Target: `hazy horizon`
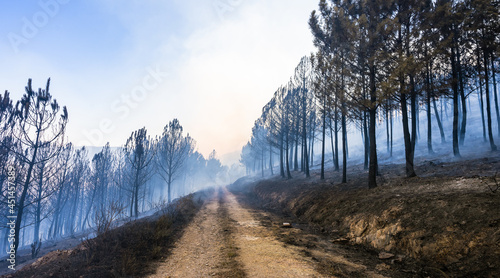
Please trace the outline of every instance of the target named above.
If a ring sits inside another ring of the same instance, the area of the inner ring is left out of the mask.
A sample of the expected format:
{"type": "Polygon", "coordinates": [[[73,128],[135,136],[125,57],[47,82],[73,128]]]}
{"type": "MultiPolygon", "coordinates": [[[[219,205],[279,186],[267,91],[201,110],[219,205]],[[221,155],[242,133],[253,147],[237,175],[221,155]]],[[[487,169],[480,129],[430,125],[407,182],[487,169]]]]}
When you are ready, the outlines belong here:
{"type": "Polygon", "coordinates": [[[61,105],[67,106],[69,112],[68,139],[76,146],[102,146],[109,142],[111,146],[122,146],[133,131],[145,126],[152,137],[160,135],[165,125],[174,118],[178,118],[185,132],[196,140],[197,150],[206,157],[214,148],[220,157],[233,157],[249,139],[254,121],[261,112],[262,107],[280,85],[286,82],[302,56],[310,54],[314,49],[307,21],[312,10],[317,7],[317,1],[297,2],[292,5],[284,1],[212,1],[201,3],[193,1],[143,2],[90,1],[46,0],[47,1],[11,2],[0,4],[0,13],[5,23],[0,30],[0,59],[9,67],[0,68],[0,82],[3,90],[8,90],[14,100],[20,99],[29,78],[33,78],[33,88],[45,87],[47,79],[51,77],[51,92],[61,105]]]}

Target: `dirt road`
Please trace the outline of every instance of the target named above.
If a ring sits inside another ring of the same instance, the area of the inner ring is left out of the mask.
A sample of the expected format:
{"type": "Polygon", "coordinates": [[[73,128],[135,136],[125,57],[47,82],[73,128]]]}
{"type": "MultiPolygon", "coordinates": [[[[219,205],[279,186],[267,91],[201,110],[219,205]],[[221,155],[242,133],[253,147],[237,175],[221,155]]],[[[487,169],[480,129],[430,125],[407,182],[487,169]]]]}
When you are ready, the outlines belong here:
{"type": "Polygon", "coordinates": [[[215,195],[211,199],[207,201],[191,223],[186,229],[182,237],[176,244],[174,249],[168,259],[159,266],[155,275],[149,277],[208,277],[215,276],[218,272],[217,268],[220,264],[221,260],[221,255],[219,251],[223,246],[221,225],[217,215],[219,205],[218,198],[218,192],[215,190],[215,195]]]}
{"type": "Polygon", "coordinates": [[[277,224],[272,227],[263,224],[260,220],[264,216],[259,212],[246,208],[240,204],[235,196],[225,188],[219,188],[214,194],[204,205],[193,221],[187,228],[169,257],[158,266],[156,274],[149,277],[338,277],[345,277],[341,272],[335,273],[334,267],[325,271],[316,258],[328,258],[329,262],[346,266],[352,270],[351,274],[356,273],[358,277],[385,277],[372,271],[357,262],[351,262],[342,255],[315,250],[315,256],[307,255],[306,248],[286,243],[277,239],[277,231],[283,230],[292,231],[293,229],[284,229],[277,224]]]}

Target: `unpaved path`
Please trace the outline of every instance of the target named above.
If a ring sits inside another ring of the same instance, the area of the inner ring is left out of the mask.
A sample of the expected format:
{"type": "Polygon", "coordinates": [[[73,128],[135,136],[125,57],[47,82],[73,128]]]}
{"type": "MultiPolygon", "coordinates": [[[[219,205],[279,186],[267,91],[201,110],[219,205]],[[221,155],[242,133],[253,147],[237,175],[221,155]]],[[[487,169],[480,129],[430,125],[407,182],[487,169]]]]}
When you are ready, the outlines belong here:
{"type": "Polygon", "coordinates": [[[283,244],[274,238],[273,233],[263,226],[255,218],[249,210],[241,207],[232,193],[224,189],[225,204],[228,208],[229,214],[232,219],[236,221],[236,231],[233,235],[234,242],[239,249],[239,258],[248,277],[324,277],[315,270],[313,262],[299,254],[299,250],[294,246],[288,246],[285,248],[283,244]]]}
{"type": "MultiPolygon", "coordinates": [[[[304,248],[279,241],[273,228],[267,227],[260,222],[258,212],[252,211],[240,205],[237,198],[225,188],[221,188],[206,202],[175,246],[169,257],[158,266],[156,273],[149,277],[292,277],[333,277],[337,276],[318,272],[318,262],[313,260],[311,256],[304,255],[304,248]]],[[[371,271],[367,271],[365,266],[349,261],[339,254],[331,254],[315,250],[316,257],[329,257],[332,263],[346,265],[362,273],[362,277],[384,277],[371,271]]]]}
{"type": "Polygon", "coordinates": [[[221,261],[221,257],[220,250],[223,244],[221,228],[219,224],[217,212],[219,206],[217,189],[211,199],[206,201],[204,205],[184,232],[184,234],[176,244],[172,252],[166,261],[159,266],[156,273],[149,277],[208,277],[215,276],[221,261]]]}

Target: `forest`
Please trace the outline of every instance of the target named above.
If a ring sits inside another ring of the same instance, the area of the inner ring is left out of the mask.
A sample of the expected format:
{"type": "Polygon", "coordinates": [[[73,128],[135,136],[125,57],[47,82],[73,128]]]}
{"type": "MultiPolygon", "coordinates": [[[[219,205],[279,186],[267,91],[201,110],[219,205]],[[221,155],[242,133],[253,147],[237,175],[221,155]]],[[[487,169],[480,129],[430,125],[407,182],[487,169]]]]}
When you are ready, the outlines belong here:
{"type": "MultiPolygon", "coordinates": [[[[497,205],[498,201],[498,143],[500,139],[499,77],[500,69],[500,2],[493,0],[396,0],[386,1],[320,0],[317,9],[311,12],[308,23],[315,50],[301,58],[289,79],[276,89],[259,114],[241,150],[239,165],[224,166],[214,149],[207,158],[198,151],[196,142],[176,118],[168,121],[159,135],[151,134],[145,127],[132,131],[121,146],[78,146],[67,140],[67,128],[71,123],[71,107],[62,106],[51,92],[51,78],[39,89],[29,78],[21,99],[13,99],[9,90],[0,95],[0,220],[0,249],[15,255],[18,250],[30,250],[31,260],[23,257],[24,264],[46,254],[56,254],[67,269],[54,271],[66,277],[82,272],[88,277],[127,277],[171,273],[169,256],[195,253],[200,255],[177,261],[181,273],[192,265],[205,274],[221,277],[261,277],[262,266],[280,261],[281,257],[270,259],[255,251],[273,249],[273,254],[291,258],[289,263],[276,266],[298,273],[286,277],[298,277],[315,261],[310,273],[360,277],[375,273],[397,274],[390,277],[431,277],[430,273],[463,273],[481,274],[498,271],[498,231],[489,237],[499,224],[497,205]],[[46,244],[69,239],[80,239],[81,246],[69,252],[43,250],[46,244]],[[288,250],[303,247],[300,256],[288,250]],[[334,258],[332,249],[345,255],[334,258]],[[468,167],[473,169],[466,174],[459,172],[468,167]],[[185,245],[172,247],[177,240],[185,245]]],[[[34,264],[8,277],[29,277],[37,268],[53,270],[60,264],[49,262],[34,264]]]]}
{"type": "Polygon", "coordinates": [[[342,183],[346,183],[349,152],[355,153],[360,146],[364,168],[368,171],[367,186],[374,189],[377,185],[378,166],[380,154],[386,160],[404,153],[407,177],[415,177],[419,171],[414,167],[415,152],[433,155],[438,148],[441,155],[453,152],[454,157],[461,157],[461,148],[466,148],[475,142],[487,142],[491,151],[496,151],[495,137],[500,136],[500,123],[497,76],[499,71],[499,3],[494,1],[320,1],[318,10],[312,12],[309,22],[317,52],[302,58],[289,81],[276,90],[271,100],[263,107],[261,116],[255,121],[251,139],[242,149],[241,161],[246,167],[248,173],[274,174],[273,167],[279,164],[279,174],[285,178],[292,178],[291,171],[301,171],[308,177],[312,166],[319,166],[323,180],[327,162],[336,171],[342,170],[342,183]],[[320,162],[314,160],[316,144],[320,150],[320,162]]]}
{"type": "Polygon", "coordinates": [[[0,246],[2,250],[14,243],[14,251],[21,246],[31,246],[32,258],[36,257],[44,241],[71,236],[90,228],[109,229],[112,222],[127,218],[134,219],[149,211],[161,208],[176,198],[196,191],[205,186],[227,181],[228,169],[217,159],[215,149],[207,159],[196,150],[196,141],[187,134],[183,134],[183,128],[176,118],[165,126],[161,136],[151,137],[145,128],[133,131],[122,147],[114,148],[107,143],[103,148],[90,153],[95,147],[75,146],[65,138],[65,130],[70,118],[68,110],[65,106],[61,107],[50,91],[50,78],[43,89],[33,90],[31,78],[21,99],[14,104],[7,90],[0,98],[1,147],[0,154],[1,169],[0,178],[1,206],[7,209],[2,210],[2,228],[0,246]],[[13,218],[16,225],[7,225],[13,218]]]}

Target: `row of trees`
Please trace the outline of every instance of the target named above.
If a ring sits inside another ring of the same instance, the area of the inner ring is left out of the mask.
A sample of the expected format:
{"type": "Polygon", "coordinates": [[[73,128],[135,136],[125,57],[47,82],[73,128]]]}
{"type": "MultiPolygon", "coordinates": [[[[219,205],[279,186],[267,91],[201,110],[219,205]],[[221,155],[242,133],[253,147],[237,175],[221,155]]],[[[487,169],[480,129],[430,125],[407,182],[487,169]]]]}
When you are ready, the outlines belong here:
{"type": "Polygon", "coordinates": [[[34,90],[29,79],[24,96],[14,105],[7,90],[0,98],[0,161],[2,166],[0,172],[0,202],[3,208],[0,213],[2,219],[0,249],[4,250],[8,246],[13,243],[16,250],[20,246],[32,243],[34,253],[42,240],[72,235],[94,226],[99,213],[111,206],[122,211],[128,208],[129,216],[138,217],[141,212],[151,209],[163,202],[171,202],[172,198],[186,194],[198,189],[202,186],[214,184],[218,177],[227,171],[216,157],[215,150],[207,160],[195,150],[195,141],[188,135],[183,135],[183,129],[178,120],[174,119],[166,125],[161,136],[154,138],[148,135],[145,128],[134,131],[121,148],[111,148],[108,143],[90,159],[88,147],[77,148],[65,140],[65,132],[68,121],[68,113],[66,107],[61,108],[49,92],[50,78],[45,89],[34,90]],[[13,242],[9,242],[10,229],[6,224],[14,215],[16,219],[13,242]],[[14,179],[9,181],[9,175],[14,174],[14,179]]]}
{"type": "Polygon", "coordinates": [[[314,97],[311,88],[311,63],[309,57],[304,57],[295,70],[295,74],[286,85],[279,88],[275,93],[272,99],[263,108],[261,117],[257,120],[253,129],[251,141],[243,147],[241,161],[247,167],[247,173],[250,169],[254,169],[259,161],[262,174],[267,166],[264,157],[268,161],[269,168],[273,171],[273,157],[279,153],[279,169],[281,176],[291,178],[291,170],[298,170],[300,161],[300,169],[309,177],[309,171],[313,156],[312,152],[317,121],[314,97]]]}
{"type": "MultiPolygon", "coordinates": [[[[297,70],[291,82],[277,91],[271,101],[264,107],[262,115],[256,122],[250,142],[243,148],[242,161],[249,170],[264,157],[263,149],[268,147],[268,157],[272,162],[274,150],[280,153],[281,176],[290,178],[292,174],[283,172],[283,164],[288,171],[290,141],[295,148],[300,144],[302,165],[312,160],[313,147],[308,148],[308,142],[314,147],[315,133],[319,131],[322,151],[321,168],[321,178],[324,178],[326,137],[329,129],[332,142],[333,164],[335,170],[339,170],[339,140],[342,147],[342,182],[346,182],[346,167],[348,154],[347,135],[349,129],[356,128],[360,130],[365,151],[364,164],[368,172],[368,186],[372,188],[377,186],[376,177],[378,173],[377,129],[383,129],[380,121],[385,120],[387,151],[392,155],[394,118],[398,117],[401,122],[406,162],[406,173],[408,177],[415,176],[414,159],[420,126],[420,114],[426,115],[427,137],[427,152],[433,154],[433,118],[437,122],[442,144],[446,141],[447,128],[443,114],[439,113],[436,102],[452,103],[451,145],[454,155],[460,157],[460,148],[464,145],[471,111],[478,111],[481,115],[484,140],[488,142],[492,151],[496,150],[494,134],[500,135],[500,118],[498,104],[497,76],[499,65],[499,33],[500,29],[499,2],[486,0],[459,0],[419,1],[415,0],[363,1],[321,0],[317,11],[312,12],[309,22],[317,52],[308,57],[304,57],[297,69],[304,69],[304,82],[298,82],[297,70]],[[478,95],[477,107],[471,107],[470,95],[478,95]],[[494,108],[496,113],[496,120],[492,117],[494,108]],[[496,121],[498,131],[493,130],[496,121]]],[[[302,168],[307,176],[309,169],[302,168]]]]}

